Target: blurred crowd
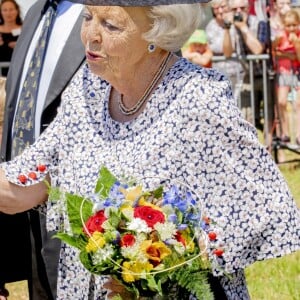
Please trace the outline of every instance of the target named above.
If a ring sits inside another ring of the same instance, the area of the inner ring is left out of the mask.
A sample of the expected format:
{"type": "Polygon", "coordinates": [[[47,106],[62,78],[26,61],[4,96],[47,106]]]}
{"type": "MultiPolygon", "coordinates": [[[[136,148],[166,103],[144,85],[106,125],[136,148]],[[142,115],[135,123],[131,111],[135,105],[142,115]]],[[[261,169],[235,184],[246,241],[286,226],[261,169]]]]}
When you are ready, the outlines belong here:
{"type": "Polygon", "coordinates": [[[182,51],[183,56],[195,63],[205,67],[213,67],[225,74],[231,81],[235,98],[246,119],[254,124],[258,130],[263,130],[264,108],[262,54],[268,54],[268,68],[274,71],[276,76],[272,87],[275,91],[275,96],[270,98],[271,102],[269,119],[271,128],[275,118],[279,121],[275,133],[283,143],[291,143],[291,131],[289,127],[288,106],[289,99],[293,102],[296,117],[293,125],[295,133],[295,144],[300,146],[300,52],[300,42],[299,13],[300,1],[282,0],[267,1],[263,0],[250,1],[242,0],[213,0],[209,2],[212,17],[204,27],[198,30],[193,35],[188,41],[182,51]],[[253,74],[253,83],[250,87],[249,56],[254,55],[253,74]],[[251,90],[254,98],[254,107],[251,107],[251,90]]]}
{"type": "MultiPolygon", "coordinates": [[[[253,0],[249,1],[243,0],[212,0],[207,5],[211,16],[203,27],[198,30],[190,37],[182,51],[182,55],[191,61],[204,67],[213,67],[218,69],[232,81],[234,96],[246,119],[255,125],[257,129],[263,130],[264,111],[262,69],[261,54],[269,54],[271,58],[269,67],[276,72],[276,79],[274,87],[276,91],[276,100],[270,110],[270,116],[271,122],[276,117],[280,122],[280,128],[276,129],[281,141],[287,143],[291,142],[291,136],[287,108],[289,100],[293,101],[296,114],[296,120],[300,120],[300,91],[298,87],[300,75],[298,58],[299,14],[300,1],[284,0],[253,0]],[[246,58],[247,55],[257,55],[254,65],[253,85],[250,87],[249,62],[246,58]],[[254,108],[251,102],[251,89],[254,96],[254,108]]],[[[19,5],[23,5],[23,10],[27,10],[26,1],[21,4],[14,0],[2,0],[0,8],[0,62],[10,62],[14,47],[22,28],[22,12],[19,5]]],[[[294,123],[295,137],[295,143],[300,146],[300,121],[294,123]]],[[[3,66],[1,70],[2,81],[7,76],[8,68],[3,66]]],[[[27,4],[30,5],[35,1],[31,0],[27,4]]],[[[4,101],[2,96],[0,103],[4,101]]]]}

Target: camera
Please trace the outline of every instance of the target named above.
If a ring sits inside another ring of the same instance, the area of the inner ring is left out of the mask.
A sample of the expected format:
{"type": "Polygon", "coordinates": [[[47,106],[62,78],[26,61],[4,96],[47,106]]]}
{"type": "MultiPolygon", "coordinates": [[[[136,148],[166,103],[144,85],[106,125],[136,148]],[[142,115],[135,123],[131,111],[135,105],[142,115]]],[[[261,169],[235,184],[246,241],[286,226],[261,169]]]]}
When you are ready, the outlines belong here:
{"type": "Polygon", "coordinates": [[[243,20],[243,15],[240,13],[235,13],[233,19],[235,22],[242,22],[243,20]]]}

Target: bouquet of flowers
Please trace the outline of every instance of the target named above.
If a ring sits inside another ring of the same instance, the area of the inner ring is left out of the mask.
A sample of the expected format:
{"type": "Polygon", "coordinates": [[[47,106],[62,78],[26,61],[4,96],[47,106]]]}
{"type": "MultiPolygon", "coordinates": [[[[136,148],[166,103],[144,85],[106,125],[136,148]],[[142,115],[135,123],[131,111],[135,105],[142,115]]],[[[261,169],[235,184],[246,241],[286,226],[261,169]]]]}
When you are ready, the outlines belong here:
{"type": "MultiPolygon", "coordinates": [[[[218,256],[222,256],[223,250],[210,246],[218,239],[213,229],[213,223],[208,217],[202,216],[197,202],[189,191],[181,192],[176,184],[165,191],[162,185],[151,191],[144,191],[142,186],[119,181],[107,168],[103,167],[100,172],[95,192],[91,199],[72,194],[64,193],[67,204],[67,210],[70,226],[70,232],[59,232],[56,236],[66,243],[79,249],[80,253],[79,258],[86,269],[95,274],[112,276],[120,282],[138,298],[143,295],[151,297],[155,294],[164,295],[164,291],[176,290],[176,299],[188,299],[188,295],[192,294],[198,299],[213,299],[207,280],[208,275],[211,271],[207,252],[211,251],[218,256]]],[[[49,194],[58,194],[59,190],[51,189],[49,194]]]]}

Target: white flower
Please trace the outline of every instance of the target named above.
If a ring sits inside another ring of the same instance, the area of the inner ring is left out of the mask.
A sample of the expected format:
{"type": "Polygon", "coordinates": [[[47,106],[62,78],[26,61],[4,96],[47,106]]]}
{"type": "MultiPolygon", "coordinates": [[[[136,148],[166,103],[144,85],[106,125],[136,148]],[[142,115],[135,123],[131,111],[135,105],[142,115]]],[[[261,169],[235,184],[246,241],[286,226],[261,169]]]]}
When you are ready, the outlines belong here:
{"type": "Polygon", "coordinates": [[[93,264],[95,265],[105,261],[111,257],[113,256],[114,250],[112,246],[113,245],[107,244],[103,247],[105,248],[100,248],[94,253],[93,258],[93,264]]]}
{"type": "Polygon", "coordinates": [[[125,258],[130,259],[128,260],[135,261],[146,262],[148,261],[148,257],[141,251],[140,250],[140,243],[136,242],[133,246],[126,247],[122,247],[121,250],[121,255],[125,258]]]}
{"type": "Polygon", "coordinates": [[[127,226],[128,230],[131,230],[140,233],[144,232],[145,233],[149,233],[153,230],[149,227],[148,227],[147,223],[143,220],[139,218],[134,218],[133,220],[128,223],[127,222],[127,226]]]}
{"type": "Polygon", "coordinates": [[[157,230],[158,233],[161,239],[162,240],[164,241],[172,238],[176,233],[176,225],[173,223],[159,223],[159,222],[154,225],[154,229],[157,230]]]}

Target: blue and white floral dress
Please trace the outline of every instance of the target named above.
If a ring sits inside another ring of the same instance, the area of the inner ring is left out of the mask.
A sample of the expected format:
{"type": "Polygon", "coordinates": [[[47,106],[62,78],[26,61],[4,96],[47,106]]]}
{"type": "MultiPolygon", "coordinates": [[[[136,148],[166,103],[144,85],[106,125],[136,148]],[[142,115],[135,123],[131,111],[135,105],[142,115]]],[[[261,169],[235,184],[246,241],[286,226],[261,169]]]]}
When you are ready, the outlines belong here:
{"type": "MultiPolygon", "coordinates": [[[[53,184],[67,191],[89,196],[93,193],[100,168],[105,165],[118,177],[124,175],[143,178],[149,186],[157,186],[157,178],[168,178],[187,183],[200,197],[205,213],[216,220],[219,230],[219,236],[225,250],[223,257],[215,260],[214,275],[221,275],[222,271],[233,274],[232,279],[222,277],[222,284],[229,299],[249,299],[243,269],[255,261],[284,255],[299,249],[300,222],[299,211],[296,207],[289,190],[267,150],[258,142],[255,129],[242,118],[233,98],[229,81],[221,74],[214,70],[201,68],[190,63],[184,59],[180,59],[171,68],[151,96],[143,112],[134,120],[124,123],[115,122],[110,116],[108,106],[111,85],[90,73],[88,66],[84,65],[79,71],[63,94],[63,100],[57,116],[53,122],[32,147],[25,150],[22,155],[10,162],[1,165],[10,181],[22,185],[18,180],[19,173],[27,174],[39,164],[46,164],[53,184]]],[[[105,299],[105,291],[102,287],[103,278],[91,276],[82,266],[79,261],[77,251],[69,246],[63,245],[60,253],[57,299],[62,300],[70,299],[75,300],[105,299]]],[[[60,230],[69,226],[64,212],[64,203],[62,199],[56,202],[48,201],[42,209],[47,213],[47,226],[49,230],[60,230]]],[[[28,180],[25,185],[35,184],[37,180],[28,180]]],[[[45,174],[41,173],[37,181],[43,180],[45,174]]]]}

